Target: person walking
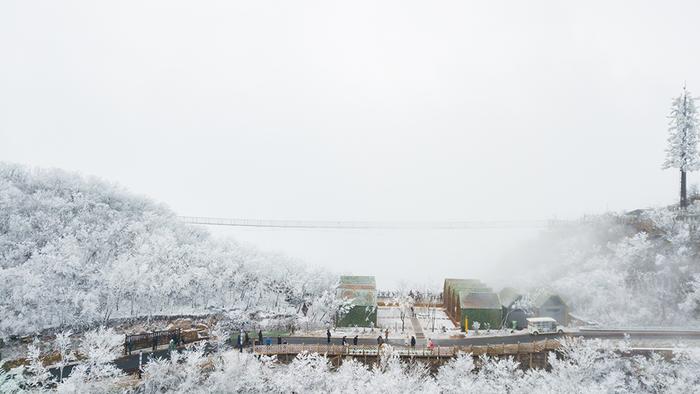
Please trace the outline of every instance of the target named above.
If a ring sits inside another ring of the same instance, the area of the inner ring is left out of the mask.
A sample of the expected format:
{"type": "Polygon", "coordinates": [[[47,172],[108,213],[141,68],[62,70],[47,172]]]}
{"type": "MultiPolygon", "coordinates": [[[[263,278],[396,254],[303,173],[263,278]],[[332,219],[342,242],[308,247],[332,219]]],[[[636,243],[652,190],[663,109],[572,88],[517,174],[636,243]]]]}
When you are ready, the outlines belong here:
{"type": "Polygon", "coordinates": [[[331,342],[331,334],[329,329],[327,329],[327,334],[326,332],[327,340],[327,344],[330,344],[331,342]]]}
{"type": "Polygon", "coordinates": [[[237,338],[237,345],[239,349],[239,352],[242,353],[243,345],[243,338],[242,333],[239,333],[238,337],[237,338]]]}
{"type": "Polygon", "coordinates": [[[389,332],[388,328],[386,328],[385,331],[385,339],[388,343],[389,332]]]}
{"type": "Polygon", "coordinates": [[[343,346],[347,346],[347,337],[345,336],[342,337],[342,342],[341,342],[343,346]]]}
{"type": "Polygon", "coordinates": [[[353,345],[356,345],[354,346],[358,345],[358,335],[356,335],[355,337],[354,335],[353,341],[353,345]]]}
{"type": "Polygon", "coordinates": [[[378,345],[381,345],[384,341],[382,336],[380,334],[377,338],[377,341],[378,345]]]}
{"type": "Polygon", "coordinates": [[[278,336],[277,339],[277,344],[280,345],[282,344],[282,340],[281,336],[278,336]]]}
{"type": "Polygon", "coordinates": [[[431,338],[430,340],[429,338],[428,343],[428,349],[432,352],[435,346],[431,338]]]}
{"type": "Polygon", "coordinates": [[[152,350],[155,351],[157,350],[158,342],[158,337],[154,331],[152,335],[153,335],[152,342],[152,350]]]}
{"type": "Polygon", "coordinates": [[[261,345],[263,344],[263,334],[261,328],[258,333],[258,344],[261,345]]]}
{"type": "Polygon", "coordinates": [[[141,350],[139,350],[138,367],[138,376],[140,380],[142,378],[143,364],[143,351],[141,350]]]}
{"type": "Polygon", "coordinates": [[[416,342],[416,338],[413,336],[411,336],[410,342],[410,346],[413,348],[415,348],[416,342]]]}
{"type": "Polygon", "coordinates": [[[244,336],[244,342],[245,346],[248,346],[250,342],[249,337],[249,335],[247,331],[245,331],[244,336]]]}
{"type": "Polygon", "coordinates": [[[176,345],[175,340],[171,338],[169,342],[168,349],[171,354],[176,348],[176,345]]]}

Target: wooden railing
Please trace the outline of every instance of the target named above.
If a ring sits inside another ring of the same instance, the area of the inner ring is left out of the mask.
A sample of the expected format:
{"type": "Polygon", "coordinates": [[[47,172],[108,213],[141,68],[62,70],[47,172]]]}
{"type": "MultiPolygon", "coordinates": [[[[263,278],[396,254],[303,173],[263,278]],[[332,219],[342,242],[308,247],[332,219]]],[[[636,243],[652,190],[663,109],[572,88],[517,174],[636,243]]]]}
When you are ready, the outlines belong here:
{"type": "Polygon", "coordinates": [[[123,346],[125,355],[139,349],[150,348],[156,349],[160,345],[168,344],[171,339],[177,344],[184,341],[181,329],[175,329],[169,330],[156,331],[139,334],[125,335],[123,346]]]}
{"type": "MultiPolygon", "coordinates": [[[[494,356],[538,353],[559,349],[560,343],[556,340],[544,340],[536,342],[520,344],[504,345],[472,346],[437,346],[431,350],[425,347],[416,348],[393,346],[393,350],[401,357],[453,357],[460,353],[471,354],[476,356],[484,354],[494,356]]],[[[311,344],[283,344],[275,345],[253,346],[253,352],[262,355],[294,355],[302,353],[316,353],[331,356],[377,356],[380,350],[378,345],[351,345],[345,346],[341,345],[311,344]]]]}

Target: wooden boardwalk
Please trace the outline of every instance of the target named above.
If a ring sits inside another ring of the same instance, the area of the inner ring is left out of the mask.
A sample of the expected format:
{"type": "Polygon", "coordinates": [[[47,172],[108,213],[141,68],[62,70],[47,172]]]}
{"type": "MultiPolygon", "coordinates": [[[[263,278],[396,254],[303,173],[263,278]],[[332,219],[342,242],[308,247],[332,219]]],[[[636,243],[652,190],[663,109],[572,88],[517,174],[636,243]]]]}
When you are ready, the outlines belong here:
{"type": "MultiPolygon", "coordinates": [[[[551,339],[528,343],[479,346],[450,346],[444,347],[436,346],[433,350],[423,347],[412,348],[408,347],[392,346],[394,353],[403,358],[452,358],[460,354],[471,354],[475,356],[485,355],[494,356],[514,356],[548,352],[558,349],[560,345],[559,341],[551,339]]],[[[254,354],[270,356],[275,355],[295,355],[303,353],[314,353],[321,354],[331,357],[338,356],[361,357],[376,357],[380,351],[379,345],[349,345],[345,346],[332,344],[283,344],[275,345],[253,346],[254,354]]]]}

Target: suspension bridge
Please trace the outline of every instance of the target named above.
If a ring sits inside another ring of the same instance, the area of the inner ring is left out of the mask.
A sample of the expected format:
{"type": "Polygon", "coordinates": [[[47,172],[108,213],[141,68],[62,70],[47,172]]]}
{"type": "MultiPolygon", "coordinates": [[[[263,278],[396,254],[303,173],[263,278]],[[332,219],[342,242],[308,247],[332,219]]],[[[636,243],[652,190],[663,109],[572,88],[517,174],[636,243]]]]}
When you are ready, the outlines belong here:
{"type": "Polygon", "coordinates": [[[308,229],[386,229],[393,230],[409,229],[432,230],[458,230],[481,229],[541,229],[564,226],[586,222],[585,218],[577,221],[552,219],[548,220],[510,220],[502,221],[498,220],[488,221],[341,221],[319,220],[284,220],[262,219],[226,218],[187,216],[178,216],[179,220],[188,224],[242,227],[273,228],[308,229]]]}

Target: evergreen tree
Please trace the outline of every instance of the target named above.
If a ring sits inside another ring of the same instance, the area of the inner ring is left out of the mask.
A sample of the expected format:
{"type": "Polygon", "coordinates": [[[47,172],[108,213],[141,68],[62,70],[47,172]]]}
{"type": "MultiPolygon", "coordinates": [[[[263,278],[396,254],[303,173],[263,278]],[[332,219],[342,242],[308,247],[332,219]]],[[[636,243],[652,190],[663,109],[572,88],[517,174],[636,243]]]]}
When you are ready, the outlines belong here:
{"type": "Polygon", "coordinates": [[[686,178],[686,172],[697,170],[700,166],[697,149],[698,131],[698,127],[697,112],[694,99],[684,85],[682,94],[673,100],[671,110],[669,128],[668,146],[666,150],[666,159],[663,164],[663,169],[674,168],[679,168],[681,175],[680,206],[684,209],[687,205],[686,178]]]}

